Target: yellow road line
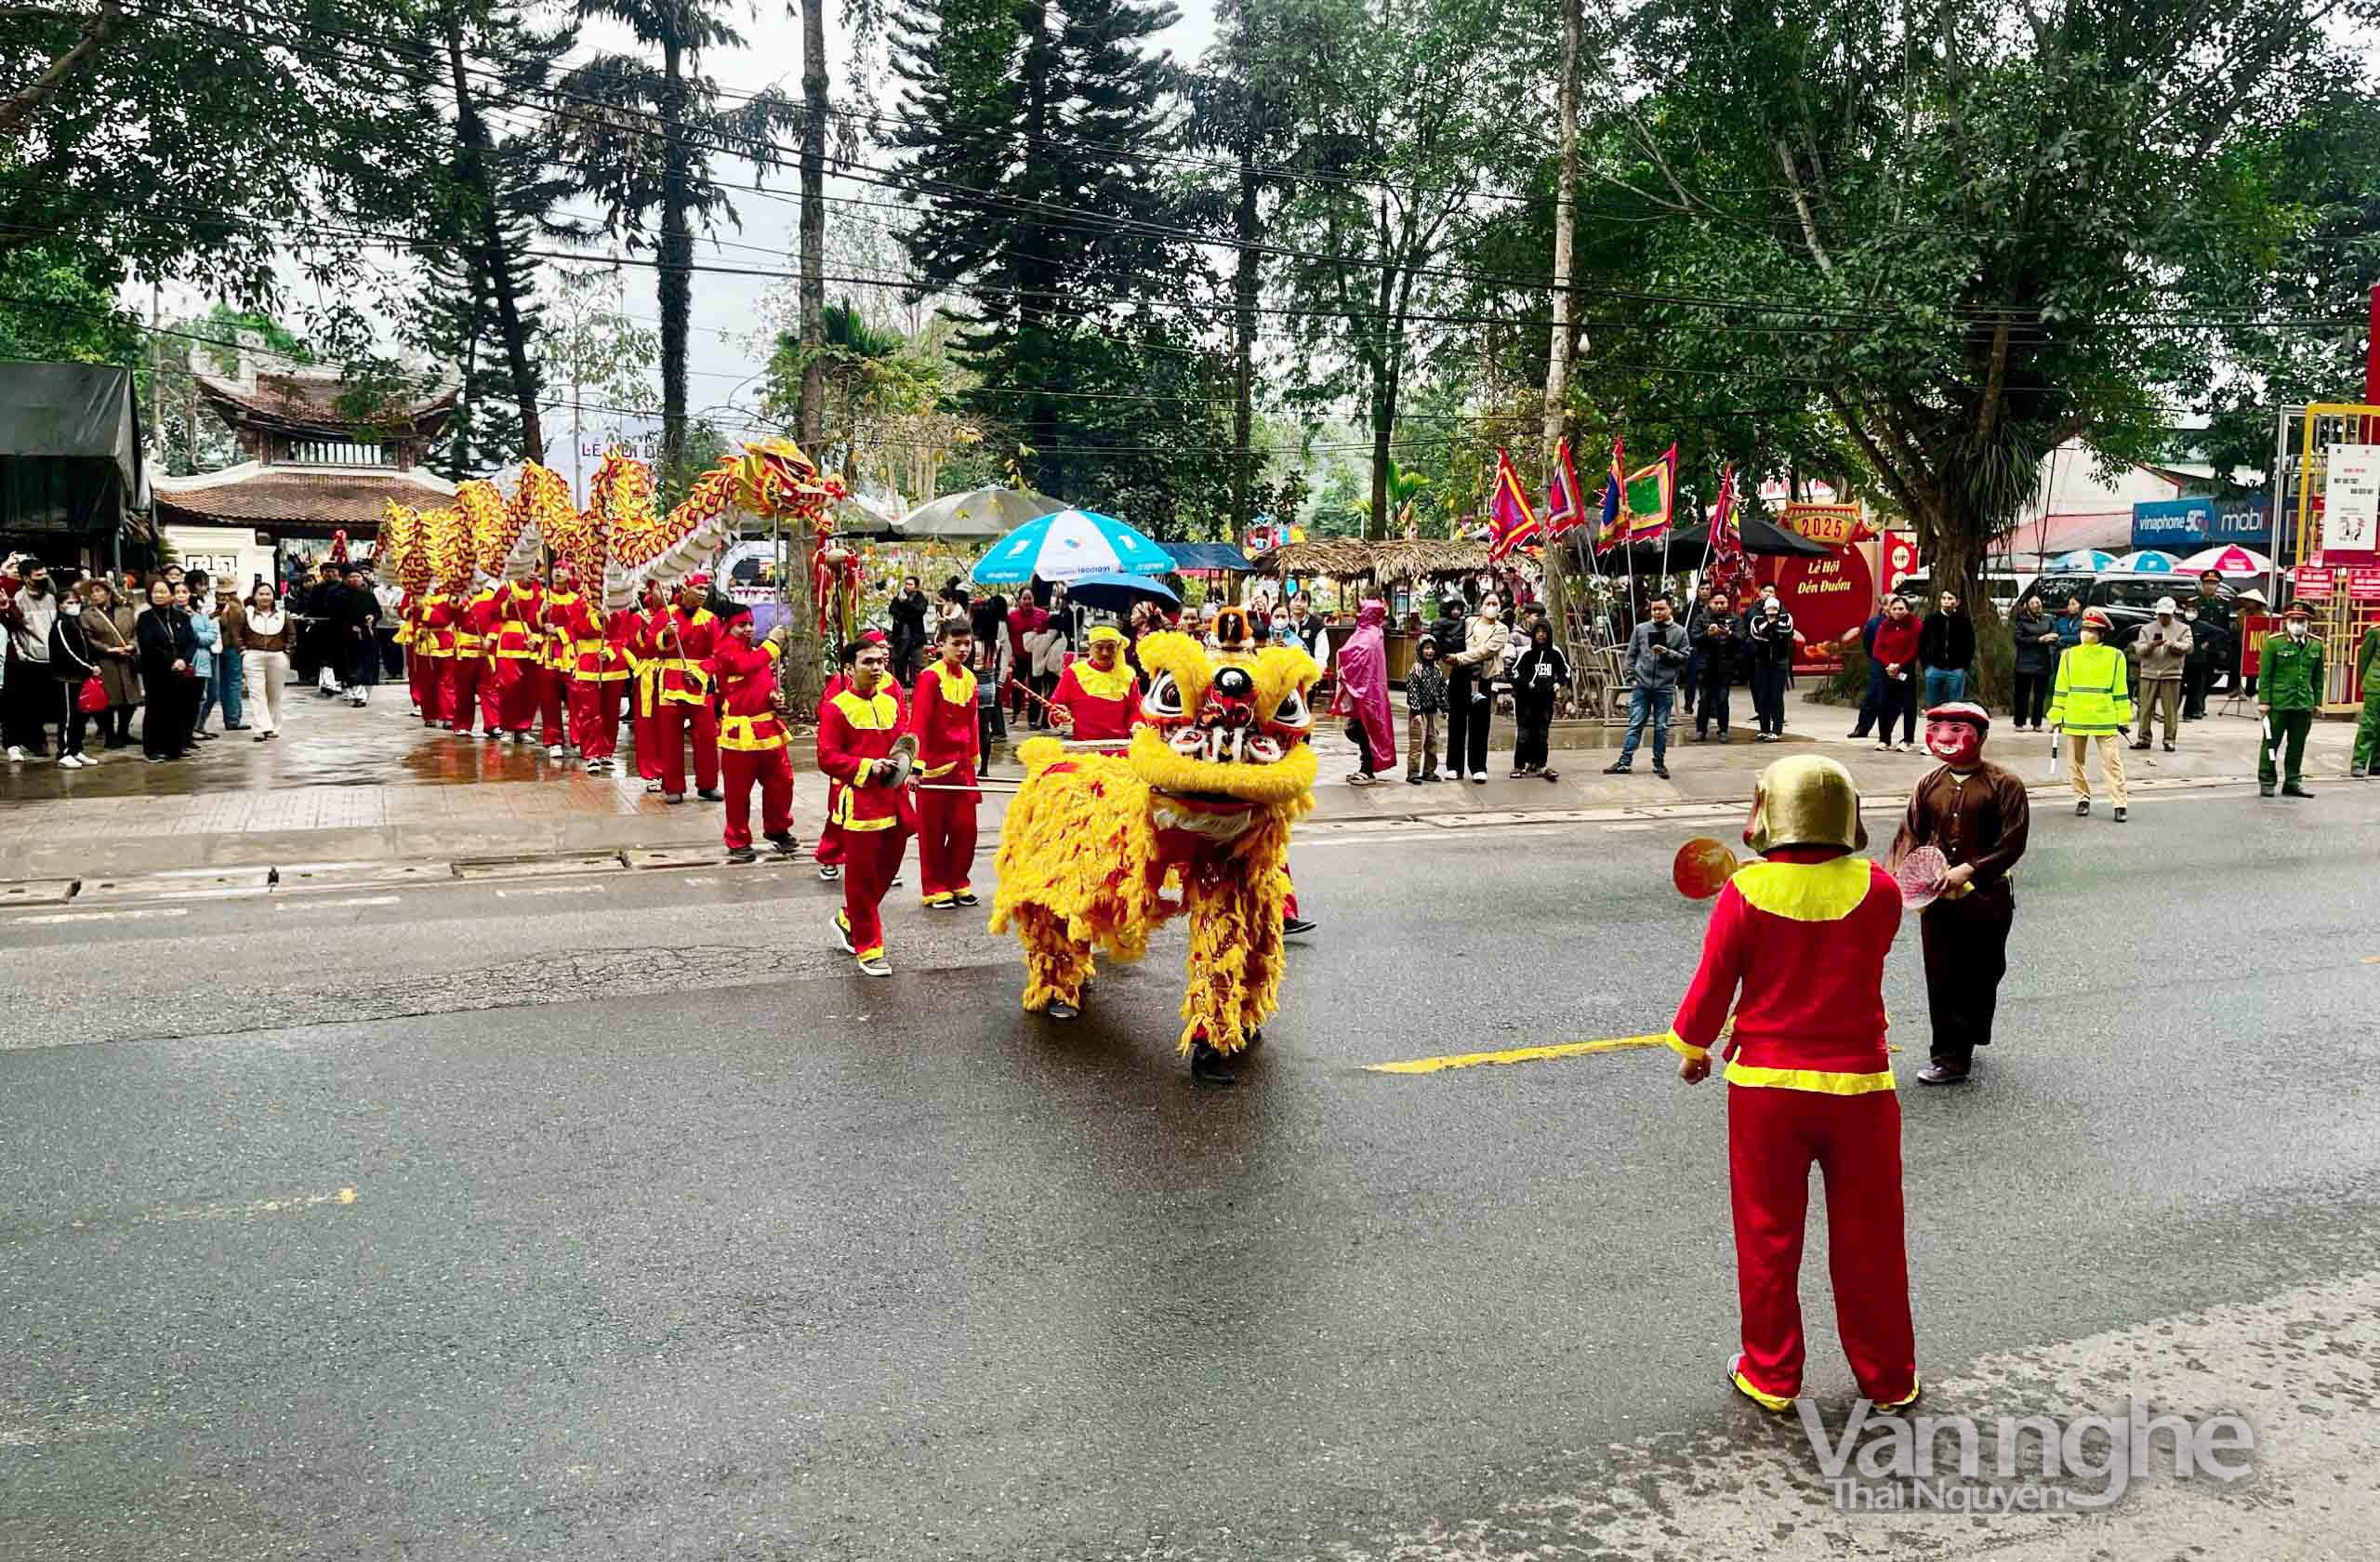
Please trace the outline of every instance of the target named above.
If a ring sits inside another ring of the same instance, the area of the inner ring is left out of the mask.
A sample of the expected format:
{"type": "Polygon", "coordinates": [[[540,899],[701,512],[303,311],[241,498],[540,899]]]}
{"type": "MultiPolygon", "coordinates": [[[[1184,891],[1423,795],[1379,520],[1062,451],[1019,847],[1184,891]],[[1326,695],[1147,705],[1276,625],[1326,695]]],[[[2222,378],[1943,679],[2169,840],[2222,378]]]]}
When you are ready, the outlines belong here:
{"type": "MultiPolygon", "coordinates": [[[[1456,1054],[1363,1066],[1367,1071],[1406,1075],[1419,1075],[1488,1065],[1508,1065],[1565,1058],[1604,1052],[1662,1047],[1667,1044],[1666,1032],[1645,1035],[1532,1046],[1499,1051],[1456,1054]]],[[[1903,1050],[1895,1044],[1887,1049],[1896,1054],[1903,1050]]]]}
{"type": "Polygon", "coordinates": [[[1524,1047],[1501,1051],[1464,1053],[1365,1066],[1368,1071],[1399,1074],[1427,1074],[1478,1066],[1514,1064],[1666,1045],[1666,1033],[1524,1047]]]}

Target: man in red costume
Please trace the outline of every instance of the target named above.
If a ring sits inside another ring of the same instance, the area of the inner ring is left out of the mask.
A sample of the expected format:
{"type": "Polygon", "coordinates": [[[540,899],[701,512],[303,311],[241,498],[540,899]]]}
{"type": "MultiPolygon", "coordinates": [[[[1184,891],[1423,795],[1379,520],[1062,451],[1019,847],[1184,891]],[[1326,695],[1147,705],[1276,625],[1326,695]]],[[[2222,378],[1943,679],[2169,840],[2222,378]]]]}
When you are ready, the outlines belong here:
{"type": "Polygon", "coordinates": [[[1050,701],[1053,721],[1063,734],[1078,741],[1125,741],[1141,720],[1141,690],[1139,675],[1121,658],[1125,637],[1115,626],[1102,624],[1088,631],[1089,661],[1068,663],[1050,701]]]}
{"type": "Polygon", "coordinates": [[[708,575],[694,574],[681,582],[678,603],[654,630],[658,669],[654,726],[665,801],[673,804],[684,801],[686,736],[692,728],[697,795],[705,801],[720,801],[718,721],[710,698],[710,678],[705,668],[719,642],[719,621],[704,605],[710,582],[708,575]]]}
{"type": "Polygon", "coordinates": [[[1897,931],[1903,904],[1894,876],[1851,853],[1866,845],[1855,782],[1840,763],[1813,756],[1777,761],[1763,774],[1744,838],[1765,860],[1744,867],[1721,891],[1709,922],[1699,966],[1668,1034],[1688,1084],[1711,1073],[1709,1051],[1734,1009],[1726,1067],[1730,1189],[1736,1238],[1742,1347],[1729,1368],[1732,1385],[1766,1410],[1784,1410],[1801,1391],[1805,1352],[1798,1288],[1811,1163],[1824,1176],[1831,1274],[1841,1337],[1860,1393],[1881,1408],[1901,1408],[1919,1394],[1905,1257],[1898,1105],[1888,1059],[1881,986],[1885,958],[1897,931]]]}
{"type": "MultiPolygon", "coordinates": [[[[835,823],[841,782],[829,778],[826,814],[814,853],[820,880],[831,882],[840,878],[844,858],[843,841],[840,827],[835,823]]],[[[821,694],[821,711],[840,693],[850,687],[854,662],[864,643],[886,643],[881,630],[866,630],[860,639],[843,642],[838,653],[839,669],[826,682],[821,694]]]]}
{"type": "Polygon", "coordinates": [[[726,632],[712,654],[707,668],[721,692],[720,748],[726,795],[724,841],[730,862],[749,863],[755,859],[750,825],[750,794],[756,783],[761,791],[763,832],[780,857],[793,858],[799,847],[792,831],[793,775],[788,749],[790,737],[783,719],[774,672],[789,631],[781,625],[762,645],[754,645],[751,610],[740,603],[728,608],[722,621],[726,632]]]}
{"type": "Polygon", "coordinates": [[[950,909],[980,904],[972,888],[972,864],[977,841],[977,770],[979,734],[976,679],[966,664],[973,638],[966,622],[945,625],[939,642],[940,657],[920,672],[912,694],[907,728],[918,739],[916,811],[923,905],[930,909],[950,909]]]}
{"type": "Polygon", "coordinates": [[[607,774],[616,739],[618,689],[626,676],[625,665],[617,665],[618,652],[591,598],[575,590],[573,571],[565,564],[556,566],[554,589],[546,598],[543,621],[549,638],[555,680],[564,685],[569,707],[568,730],[578,746],[587,774],[607,774]]]}
{"type": "Polygon", "coordinates": [[[666,590],[656,582],[647,581],[640,590],[637,610],[630,614],[631,633],[628,644],[628,665],[631,675],[632,738],[640,778],[644,779],[646,793],[661,792],[664,774],[658,731],[657,700],[660,673],[658,643],[671,611],[666,590]]]}
{"type": "Polygon", "coordinates": [[[422,719],[426,727],[451,728],[456,635],[461,612],[454,598],[443,589],[427,594],[420,605],[419,629],[408,657],[419,668],[422,719]]]}
{"type": "Polygon", "coordinates": [[[844,909],[835,918],[840,946],[856,957],[861,973],[876,978],[892,974],[884,955],[879,903],[894,878],[914,821],[906,787],[895,784],[894,745],[902,739],[902,708],[889,676],[890,650],[880,641],[864,645],[855,659],[850,685],[822,706],[817,739],[819,770],[840,783],[832,821],[843,836],[844,909]]]}
{"type": "Polygon", "coordinates": [[[541,653],[535,679],[540,741],[548,749],[550,760],[565,758],[565,742],[577,742],[584,751],[584,741],[575,722],[565,728],[565,711],[577,661],[575,638],[562,629],[562,621],[586,602],[577,589],[575,568],[565,562],[555,562],[536,624],[541,653]]]}
{"type": "Polygon", "coordinates": [[[450,714],[456,733],[469,734],[474,724],[474,707],[485,738],[492,741],[498,737],[499,713],[490,657],[497,634],[496,591],[493,581],[484,581],[463,607],[456,637],[455,697],[450,714]]]}
{"type": "Polygon", "coordinates": [[[490,725],[502,727],[505,742],[528,743],[529,729],[536,713],[538,670],[542,663],[541,588],[534,575],[524,580],[505,582],[495,593],[496,628],[491,656],[492,691],[497,720],[490,725]]]}

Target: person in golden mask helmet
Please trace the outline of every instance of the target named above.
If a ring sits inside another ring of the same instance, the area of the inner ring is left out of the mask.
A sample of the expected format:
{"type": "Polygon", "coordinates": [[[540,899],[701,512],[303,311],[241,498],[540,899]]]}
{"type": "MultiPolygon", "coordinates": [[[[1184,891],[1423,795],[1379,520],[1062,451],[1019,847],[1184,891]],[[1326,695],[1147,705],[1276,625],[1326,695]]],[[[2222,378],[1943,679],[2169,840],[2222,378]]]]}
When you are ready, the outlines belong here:
{"type": "Polygon", "coordinates": [[[1867,845],[1855,781],[1839,762],[1813,756],[1778,761],[1763,773],[1743,838],[1763,858],[1737,872],[1716,898],[1698,969],[1667,1036],[1688,1084],[1709,1077],[1712,1048],[1734,1009],[1726,1056],[1729,1178],[1739,1273],[1741,1349],[1729,1366],[1729,1383],[1765,1410],[1785,1410],[1800,1392],[1805,1355],[1798,1287],[1811,1164],[1823,1174],[1831,1276],[1843,1344],[1861,1395],[1881,1407],[1905,1406],[1918,1396],[1905,1254],[1898,1107],[1887,1054],[1882,986],[1884,960],[1898,929],[1903,902],[1894,876],[1853,854],[1867,845]]]}

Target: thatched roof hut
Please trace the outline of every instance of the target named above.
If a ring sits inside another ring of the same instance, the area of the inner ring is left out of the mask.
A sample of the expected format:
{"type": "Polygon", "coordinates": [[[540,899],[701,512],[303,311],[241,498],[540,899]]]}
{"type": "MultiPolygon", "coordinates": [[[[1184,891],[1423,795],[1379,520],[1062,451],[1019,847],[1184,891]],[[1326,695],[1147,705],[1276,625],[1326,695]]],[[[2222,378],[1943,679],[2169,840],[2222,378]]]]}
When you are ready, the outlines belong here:
{"type": "Polygon", "coordinates": [[[1384,583],[1407,582],[1448,575],[1469,575],[1495,567],[1486,542],[1451,540],[1394,540],[1368,542],[1346,537],[1287,544],[1262,556],[1257,568],[1271,577],[1316,576],[1344,579],[1373,578],[1384,583]]]}

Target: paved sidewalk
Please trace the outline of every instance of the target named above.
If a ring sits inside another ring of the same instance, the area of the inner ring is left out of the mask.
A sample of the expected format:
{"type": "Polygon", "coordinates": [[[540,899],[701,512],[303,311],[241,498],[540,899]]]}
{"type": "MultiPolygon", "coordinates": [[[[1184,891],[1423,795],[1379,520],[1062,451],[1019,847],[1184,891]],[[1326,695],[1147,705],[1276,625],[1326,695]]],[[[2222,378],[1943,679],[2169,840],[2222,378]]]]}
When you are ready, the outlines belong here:
{"type": "MultiPolygon", "coordinates": [[[[364,711],[292,689],[284,736],[259,745],[246,732],[225,735],[186,762],[150,766],[136,748],[100,754],[98,767],[73,771],[45,761],[0,768],[0,880],[140,874],[196,868],[457,860],[719,844],[721,807],[694,799],[671,808],[631,775],[597,780],[537,749],[424,731],[392,689],[364,711]]],[[[1511,722],[1497,721],[1489,782],[1408,786],[1398,776],[1368,789],[1344,786],[1354,751],[1331,722],[1316,741],[1323,761],[1316,820],[1390,820],[1424,815],[1489,815],[1748,800],[1760,769],[1778,756],[1815,749],[1844,761],[1871,795],[1901,796],[1933,761],[1921,752],[1884,754],[1845,737],[1850,713],[1797,697],[1784,744],[1753,744],[1747,725],[1726,746],[1692,744],[1685,728],[1670,750],[1671,781],[1651,776],[1649,752],[1640,752],[1632,776],[1603,776],[1618,735],[1584,726],[1556,733],[1558,782],[1509,779],[1511,722]]],[[[2253,778],[2258,725],[2251,712],[2185,724],[2178,754],[2126,752],[2134,782],[2253,778]]],[[[1997,734],[1990,753],[2036,786],[2045,785],[2048,735],[1997,734]]],[[[2309,746],[2308,774],[2318,780],[2344,775],[2353,724],[2320,722],[2309,746]]],[[[796,830],[806,841],[814,836],[826,796],[806,745],[797,744],[796,830]]],[[[985,844],[995,840],[1005,801],[990,798],[984,815],[985,844]]],[[[1005,751],[994,768],[1015,774],[1005,751]]]]}

